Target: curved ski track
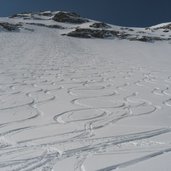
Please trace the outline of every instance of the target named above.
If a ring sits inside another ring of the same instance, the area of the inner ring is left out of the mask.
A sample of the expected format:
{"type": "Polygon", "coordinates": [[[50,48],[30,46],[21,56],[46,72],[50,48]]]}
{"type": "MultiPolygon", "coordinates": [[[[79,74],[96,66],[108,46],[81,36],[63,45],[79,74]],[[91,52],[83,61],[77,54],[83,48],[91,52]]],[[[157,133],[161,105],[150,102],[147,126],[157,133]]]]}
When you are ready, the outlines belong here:
{"type": "Polygon", "coordinates": [[[93,52],[93,48],[83,47],[81,40],[77,40],[70,38],[61,38],[57,31],[49,31],[46,29],[41,33],[34,33],[24,34],[19,37],[15,34],[3,39],[4,49],[7,45],[9,50],[2,49],[4,56],[0,55],[1,60],[0,65],[0,171],[24,171],[41,170],[43,171],[58,170],[58,163],[74,157],[74,167],[69,169],[76,171],[86,171],[86,162],[88,158],[94,157],[105,154],[109,152],[113,155],[139,153],[139,157],[118,163],[113,162],[111,165],[105,165],[101,169],[97,168],[98,171],[108,171],[127,167],[152,158],[171,152],[171,141],[166,143],[160,143],[154,138],[159,138],[161,142],[160,136],[167,135],[171,135],[171,126],[147,127],[145,131],[136,130],[119,134],[114,132],[121,121],[134,120],[144,118],[149,119],[159,113],[163,114],[162,109],[171,110],[171,76],[160,77],[154,72],[143,66],[133,66],[122,59],[110,58],[98,56],[98,53],[93,52]],[[100,134],[111,128],[112,130],[112,135],[100,134]],[[10,40],[15,39],[17,44],[10,40]],[[157,102],[153,99],[159,99],[157,102]],[[146,155],[142,151],[146,151],[146,155]],[[130,149],[125,148],[129,146],[130,149]],[[145,146],[142,145],[146,142],[145,146]]]}

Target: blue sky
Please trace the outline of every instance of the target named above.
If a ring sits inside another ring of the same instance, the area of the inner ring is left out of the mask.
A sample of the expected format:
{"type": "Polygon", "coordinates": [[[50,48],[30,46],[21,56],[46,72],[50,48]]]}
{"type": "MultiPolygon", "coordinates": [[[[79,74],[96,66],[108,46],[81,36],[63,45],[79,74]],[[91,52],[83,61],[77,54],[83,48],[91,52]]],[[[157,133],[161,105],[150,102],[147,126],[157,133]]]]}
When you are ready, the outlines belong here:
{"type": "Polygon", "coordinates": [[[0,16],[9,16],[16,13],[27,11],[51,10],[61,10],[74,11],[79,13],[83,16],[93,19],[99,20],[118,25],[127,26],[136,26],[143,27],[153,25],[164,22],[168,22],[171,21],[171,0],[0,0],[0,16]]]}

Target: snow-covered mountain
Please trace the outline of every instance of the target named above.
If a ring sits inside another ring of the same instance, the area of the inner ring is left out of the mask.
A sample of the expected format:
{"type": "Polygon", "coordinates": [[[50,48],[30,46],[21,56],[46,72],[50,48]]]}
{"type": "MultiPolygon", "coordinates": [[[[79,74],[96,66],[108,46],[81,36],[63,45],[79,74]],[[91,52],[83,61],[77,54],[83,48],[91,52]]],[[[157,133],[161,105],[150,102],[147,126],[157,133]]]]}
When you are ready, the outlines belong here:
{"type": "Polygon", "coordinates": [[[170,171],[171,167],[170,161],[171,155],[171,47],[171,23],[166,23],[146,28],[132,28],[117,26],[84,18],[74,12],[50,11],[17,14],[9,17],[0,18],[0,171],[109,171],[113,170],[128,171],[170,171]]]}
{"type": "Polygon", "coordinates": [[[45,27],[60,29],[66,29],[66,34],[64,30],[63,36],[64,35],[70,36],[72,37],[87,38],[112,38],[125,39],[133,41],[139,41],[150,42],[162,40],[171,40],[171,23],[167,23],[147,28],[130,28],[124,27],[114,26],[101,22],[99,22],[88,19],[82,17],[78,14],[71,12],[67,12],[57,11],[53,12],[49,11],[45,11],[46,12],[16,14],[10,17],[12,19],[9,19],[3,23],[2,21],[0,24],[0,28],[5,30],[12,31],[18,30],[20,28],[21,30],[25,29],[27,30],[28,25],[34,25],[38,26],[45,27]]]}

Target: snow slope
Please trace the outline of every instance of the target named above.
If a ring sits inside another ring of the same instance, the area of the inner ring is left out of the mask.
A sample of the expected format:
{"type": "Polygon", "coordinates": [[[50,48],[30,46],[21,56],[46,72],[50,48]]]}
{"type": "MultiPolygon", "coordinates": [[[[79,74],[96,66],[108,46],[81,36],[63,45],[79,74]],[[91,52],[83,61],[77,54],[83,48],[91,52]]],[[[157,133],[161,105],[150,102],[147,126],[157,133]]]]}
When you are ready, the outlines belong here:
{"type": "MultiPolygon", "coordinates": [[[[55,22],[46,16],[40,19],[31,18],[26,20],[21,17],[7,18],[0,18],[0,22],[7,22],[15,24],[20,22],[23,26],[18,26],[21,31],[8,31],[1,28],[0,37],[0,157],[0,171],[105,171],[117,170],[124,171],[171,171],[171,76],[171,46],[169,40],[157,41],[152,43],[139,41],[131,41],[126,39],[120,40],[118,38],[108,39],[90,39],[76,38],[60,35],[66,34],[79,26],[83,28],[89,27],[94,21],[90,20],[90,22],[79,25],[55,22]],[[40,23],[46,25],[60,25],[66,29],[58,29],[41,26],[31,25],[25,23],[40,23]]],[[[154,34],[159,36],[162,32],[166,38],[170,36],[169,32],[163,32],[162,28],[151,33],[151,28],[147,29],[141,28],[134,28],[133,34],[138,31],[145,32],[140,34],[154,34]]],[[[120,26],[111,26],[112,28],[120,30],[120,26]]],[[[31,17],[28,13],[26,17],[31,17]]]]}

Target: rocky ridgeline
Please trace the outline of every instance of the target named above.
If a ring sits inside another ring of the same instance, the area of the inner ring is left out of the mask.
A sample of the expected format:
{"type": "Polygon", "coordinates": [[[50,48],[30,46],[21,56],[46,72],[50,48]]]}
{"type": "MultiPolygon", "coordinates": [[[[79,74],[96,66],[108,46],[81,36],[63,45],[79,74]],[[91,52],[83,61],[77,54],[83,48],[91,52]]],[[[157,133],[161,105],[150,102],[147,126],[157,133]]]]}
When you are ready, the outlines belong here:
{"type": "MultiPolygon", "coordinates": [[[[86,18],[81,17],[79,14],[72,12],[54,11],[56,12],[48,11],[43,11],[45,12],[27,13],[16,14],[10,17],[12,19],[23,19],[22,25],[23,24],[32,25],[49,28],[60,29],[67,29],[66,34],[65,31],[62,35],[79,38],[89,38],[112,39],[116,38],[121,39],[126,39],[132,41],[140,41],[147,42],[162,41],[167,40],[165,41],[171,40],[171,35],[169,35],[169,32],[171,32],[171,24],[167,24],[160,27],[139,29],[135,29],[124,27],[117,27],[107,24],[103,22],[95,22],[86,18]],[[48,24],[42,20],[49,20],[51,24],[48,24]],[[64,24],[61,23],[68,23],[67,27],[66,28],[64,24]],[[30,20],[29,22],[25,22],[24,20],[30,20]],[[165,34],[160,34],[163,32],[165,34]],[[41,20],[38,22],[36,21],[41,20]],[[85,25],[83,24],[88,23],[85,25]]],[[[5,22],[6,23],[2,22],[0,24],[0,28],[2,28],[8,31],[14,31],[19,30],[20,26],[21,28],[21,23],[19,24],[13,24],[5,22]]]]}
{"type": "Polygon", "coordinates": [[[131,34],[127,32],[123,31],[119,31],[103,29],[99,29],[83,28],[76,28],[75,30],[67,34],[67,36],[82,38],[111,38],[126,39],[132,41],[152,42],[162,40],[171,40],[171,38],[165,38],[157,36],[150,36],[139,34],[131,34]]]}
{"type": "Polygon", "coordinates": [[[23,18],[25,20],[32,20],[30,19],[39,20],[53,20],[57,22],[68,23],[76,24],[80,24],[84,23],[89,22],[89,20],[80,16],[79,14],[72,12],[61,12],[63,11],[55,12],[48,11],[44,12],[30,13],[28,13],[16,14],[10,17],[11,18],[23,18]]]}
{"type": "Polygon", "coordinates": [[[25,20],[46,20],[51,19],[49,18],[53,16],[52,12],[37,12],[35,13],[25,13],[15,14],[9,17],[9,18],[13,18],[13,19],[17,18],[21,18],[25,20]],[[43,17],[45,18],[42,18],[43,17]]]}

